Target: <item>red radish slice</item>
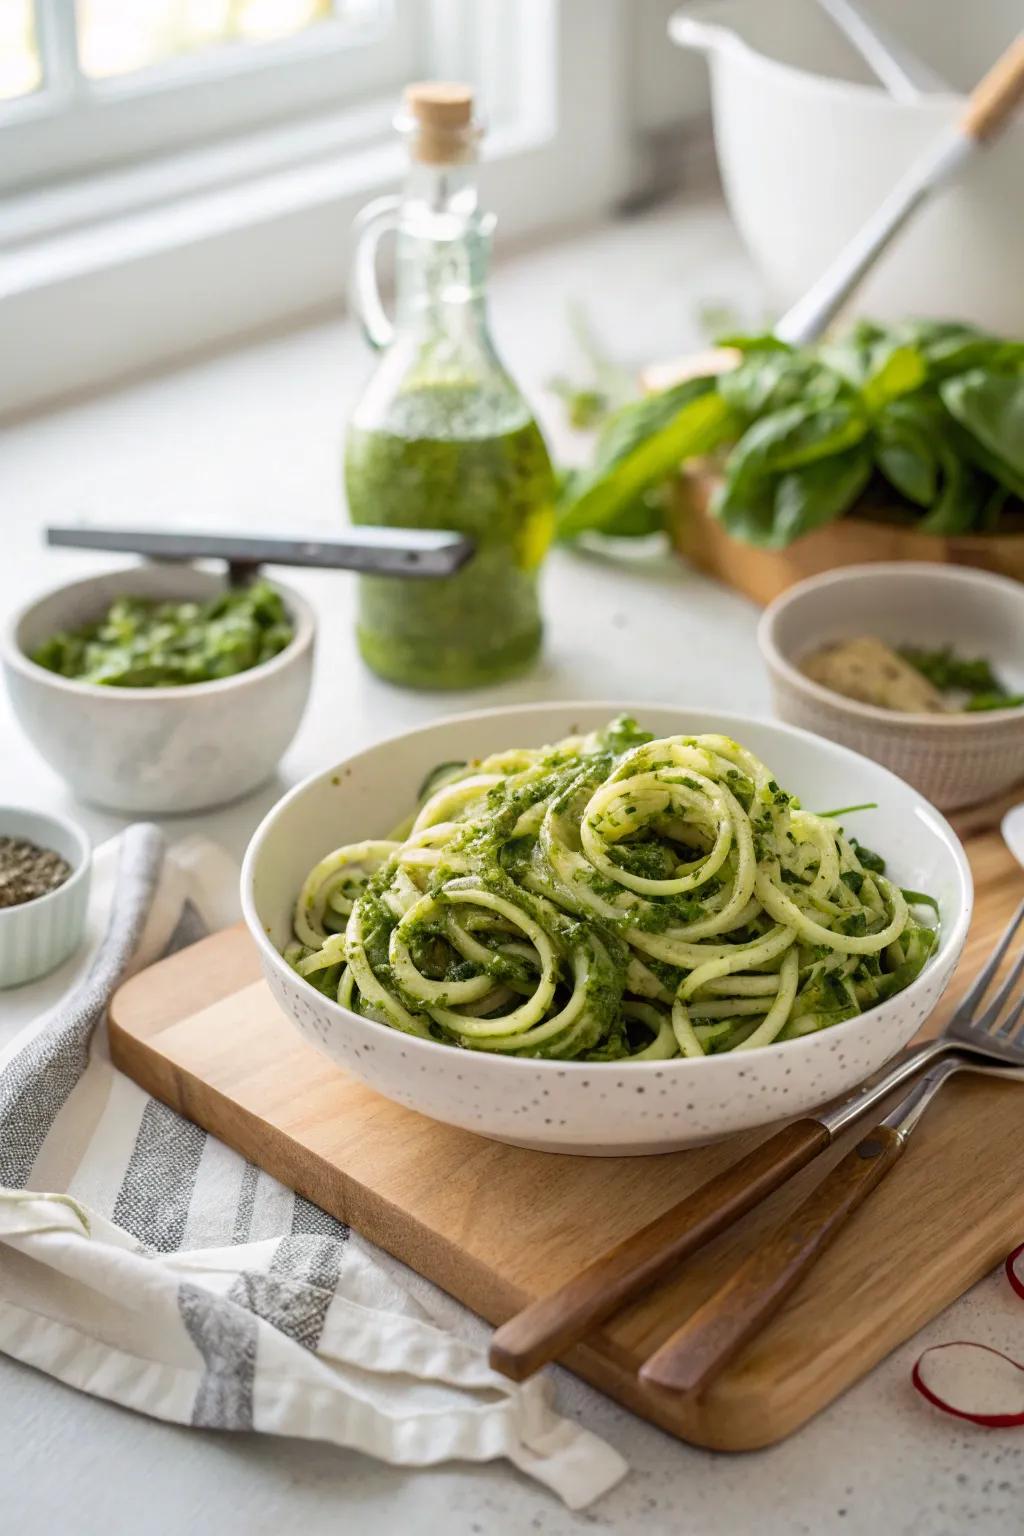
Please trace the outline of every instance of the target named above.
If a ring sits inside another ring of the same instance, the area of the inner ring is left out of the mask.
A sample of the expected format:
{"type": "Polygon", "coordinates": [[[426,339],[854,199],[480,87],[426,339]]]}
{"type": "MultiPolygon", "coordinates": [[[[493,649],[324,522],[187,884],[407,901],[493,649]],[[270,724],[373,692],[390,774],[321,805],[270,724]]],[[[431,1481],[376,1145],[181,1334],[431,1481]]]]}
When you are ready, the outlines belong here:
{"type": "MultiPolygon", "coordinates": [[[[916,1362],[912,1375],[913,1384],[927,1400],[942,1411],[984,1427],[996,1428],[1024,1426],[1024,1366],[989,1346],[963,1341],[956,1341],[927,1349],[916,1362]]],[[[1019,1248],[1011,1260],[1024,1252],[1019,1248]]]]}
{"type": "Polygon", "coordinates": [[[1024,1242],[1008,1256],[1005,1262],[1005,1270],[1010,1284],[1019,1297],[1024,1298],[1024,1242]]]}

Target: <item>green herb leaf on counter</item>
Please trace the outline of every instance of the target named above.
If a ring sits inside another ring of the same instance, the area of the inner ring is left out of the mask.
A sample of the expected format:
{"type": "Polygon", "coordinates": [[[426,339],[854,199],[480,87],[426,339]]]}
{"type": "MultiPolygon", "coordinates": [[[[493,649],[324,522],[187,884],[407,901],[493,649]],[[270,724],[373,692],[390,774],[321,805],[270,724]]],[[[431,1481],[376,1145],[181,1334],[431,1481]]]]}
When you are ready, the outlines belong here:
{"type": "Polygon", "coordinates": [[[548,387],[563,400],[570,426],[577,431],[590,431],[600,427],[607,418],[623,405],[637,397],[638,386],[634,375],[611,356],[597,335],[583,305],[573,303],[568,310],[569,328],[587,374],[586,379],[576,380],[559,375],[549,380],[548,387]]]}
{"type": "Polygon", "coordinates": [[[548,387],[564,401],[569,425],[577,431],[587,431],[599,426],[607,417],[611,409],[608,397],[601,390],[573,385],[572,381],[557,375],[549,381],[548,387]]]}

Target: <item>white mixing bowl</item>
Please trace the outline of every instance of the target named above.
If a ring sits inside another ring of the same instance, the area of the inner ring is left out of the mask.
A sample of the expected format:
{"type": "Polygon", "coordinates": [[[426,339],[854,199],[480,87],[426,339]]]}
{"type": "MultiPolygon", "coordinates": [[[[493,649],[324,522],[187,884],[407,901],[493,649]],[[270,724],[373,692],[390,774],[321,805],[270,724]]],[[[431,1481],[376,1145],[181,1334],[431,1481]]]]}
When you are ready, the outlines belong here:
{"type": "MultiPolygon", "coordinates": [[[[965,96],[1021,29],[1021,0],[872,0],[872,9],[889,29],[956,89],[910,102],[897,102],[880,86],[815,0],[708,0],[686,6],[671,19],[670,35],[677,44],[706,53],[710,62],[715,141],[726,197],[740,232],[778,304],[787,306],[807,289],[883,199],[903,171],[962,114],[965,96]]],[[[910,223],[881,261],[853,302],[857,313],[889,320],[921,315],[967,320],[1013,336],[1024,332],[1024,300],[1019,276],[1024,265],[1024,218],[1021,213],[1021,168],[1024,163],[1024,119],[1019,118],[910,223]]]]}
{"type": "Polygon", "coordinates": [[[242,907],[272,991],[287,1016],[314,1046],[384,1095],[430,1117],[496,1139],[543,1150],[596,1155],[665,1152],[804,1113],[851,1089],[901,1048],[923,1024],[948,982],[964,944],[972,906],[972,877],[962,848],[948,823],[921,796],[886,770],[846,749],[791,727],[725,713],[645,705],[570,703],[520,706],[449,718],[369,748],[297,786],[266,816],[249,845],[242,872],[242,907]],[[317,992],[285,963],[279,951],[291,937],[292,908],[304,878],[315,862],[338,844],[385,835],[408,811],[426,774],[439,763],[481,756],[510,746],[541,746],[575,731],[595,729],[624,712],[658,735],[724,731],[752,749],[807,806],[821,809],[876,800],[879,810],[858,814],[855,831],[885,855],[899,884],[933,893],[942,911],[939,949],[914,985],[865,1015],[812,1035],[757,1050],[690,1060],[597,1063],[501,1058],[416,1038],[358,1016],[317,992]]]}

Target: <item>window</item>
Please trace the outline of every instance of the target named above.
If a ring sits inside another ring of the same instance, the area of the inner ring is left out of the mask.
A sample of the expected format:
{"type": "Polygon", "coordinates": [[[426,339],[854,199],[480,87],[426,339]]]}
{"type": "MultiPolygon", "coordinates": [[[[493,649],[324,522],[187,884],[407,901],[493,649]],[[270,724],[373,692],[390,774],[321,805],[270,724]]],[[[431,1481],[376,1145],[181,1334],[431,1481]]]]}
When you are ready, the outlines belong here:
{"type": "Polygon", "coordinates": [[[0,0],[0,178],[7,189],[35,187],[42,181],[135,162],[145,156],[222,139],[231,134],[369,98],[402,82],[415,67],[424,8],[413,0],[0,0]]]}
{"type": "Polygon", "coordinates": [[[400,89],[411,78],[463,78],[477,86],[488,129],[481,183],[505,238],[596,215],[621,196],[630,164],[622,61],[627,57],[625,0],[0,0],[0,416],[312,311],[342,303],[354,215],[370,198],[396,186],[406,158],[390,127],[400,89]]]}

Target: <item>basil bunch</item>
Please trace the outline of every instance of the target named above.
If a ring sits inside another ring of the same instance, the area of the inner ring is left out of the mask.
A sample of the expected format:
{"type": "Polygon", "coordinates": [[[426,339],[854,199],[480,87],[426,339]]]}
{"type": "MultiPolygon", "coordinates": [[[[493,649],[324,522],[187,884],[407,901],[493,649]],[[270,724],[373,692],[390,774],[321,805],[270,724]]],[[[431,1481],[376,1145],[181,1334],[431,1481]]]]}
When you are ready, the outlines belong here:
{"type": "Polygon", "coordinates": [[[776,549],[848,512],[870,485],[878,503],[898,503],[919,517],[919,530],[944,535],[997,529],[1010,503],[1024,501],[1024,343],[1000,340],[964,324],[922,321],[887,328],[863,321],[839,342],[795,350],[771,336],[724,339],[743,354],[737,367],[718,376],[696,379],[628,405],[609,418],[598,439],[593,465],[568,477],[562,491],[557,529],[564,539],[588,530],[619,534],[648,532],[662,520],[657,490],[685,459],[726,449],[723,482],[712,509],[732,535],[751,544],[776,549]]]}

